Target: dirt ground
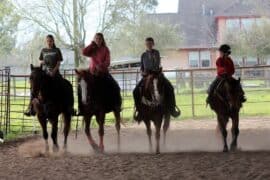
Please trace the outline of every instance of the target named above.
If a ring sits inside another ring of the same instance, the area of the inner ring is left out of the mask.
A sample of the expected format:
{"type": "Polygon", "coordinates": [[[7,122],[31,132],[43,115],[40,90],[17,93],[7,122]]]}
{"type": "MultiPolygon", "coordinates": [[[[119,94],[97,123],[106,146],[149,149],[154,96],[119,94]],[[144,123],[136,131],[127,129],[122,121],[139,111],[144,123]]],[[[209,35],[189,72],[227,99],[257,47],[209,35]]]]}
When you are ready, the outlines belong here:
{"type": "MultiPolygon", "coordinates": [[[[84,134],[81,132],[76,140],[74,134],[70,134],[67,153],[62,150],[57,153],[44,154],[44,141],[39,137],[20,140],[16,142],[9,142],[0,146],[0,179],[74,179],[93,179],[93,180],[106,179],[188,179],[270,179],[270,118],[251,118],[240,121],[239,151],[234,153],[221,153],[222,145],[219,133],[216,130],[216,121],[212,120],[189,120],[172,122],[167,138],[167,145],[161,147],[161,155],[157,155],[149,153],[146,133],[143,125],[132,124],[122,128],[121,135],[121,150],[118,154],[116,150],[116,130],[112,127],[106,127],[105,142],[106,154],[95,154],[88,145],[84,134]]],[[[59,141],[62,146],[62,134],[59,134],[59,141]]],[[[94,128],[93,133],[96,137],[97,132],[94,128]]]]}

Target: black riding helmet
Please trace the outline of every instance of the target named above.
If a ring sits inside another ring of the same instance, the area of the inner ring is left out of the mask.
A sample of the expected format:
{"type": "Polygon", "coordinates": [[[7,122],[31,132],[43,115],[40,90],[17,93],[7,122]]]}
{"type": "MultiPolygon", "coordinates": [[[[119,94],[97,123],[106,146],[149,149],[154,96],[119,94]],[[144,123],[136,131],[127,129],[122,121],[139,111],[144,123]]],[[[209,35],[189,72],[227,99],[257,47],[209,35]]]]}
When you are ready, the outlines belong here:
{"type": "Polygon", "coordinates": [[[224,44],[220,46],[219,51],[224,52],[222,53],[230,55],[231,53],[231,47],[229,45],[225,44],[224,44]]]}

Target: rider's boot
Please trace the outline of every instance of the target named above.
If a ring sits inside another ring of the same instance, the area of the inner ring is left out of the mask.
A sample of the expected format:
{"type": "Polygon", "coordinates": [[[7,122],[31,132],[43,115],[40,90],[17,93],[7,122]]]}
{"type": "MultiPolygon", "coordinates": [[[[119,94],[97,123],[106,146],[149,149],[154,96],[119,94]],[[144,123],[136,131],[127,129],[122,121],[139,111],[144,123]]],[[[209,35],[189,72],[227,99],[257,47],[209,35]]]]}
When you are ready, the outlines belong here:
{"type": "Polygon", "coordinates": [[[173,89],[172,89],[169,96],[169,100],[170,112],[173,117],[175,117],[175,118],[180,116],[181,115],[181,111],[180,110],[176,104],[175,96],[174,91],[173,89]]]}
{"type": "Polygon", "coordinates": [[[141,91],[140,87],[136,87],[133,92],[133,94],[135,105],[135,109],[133,117],[135,121],[139,121],[141,120],[141,116],[140,111],[141,113],[140,108],[140,91],[141,91]]]}
{"type": "Polygon", "coordinates": [[[24,113],[24,115],[30,117],[31,116],[35,116],[36,115],[36,111],[35,113],[32,102],[34,98],[34,96],[35,95],[31,94],[30,101],[27,109],[24,113]]]}

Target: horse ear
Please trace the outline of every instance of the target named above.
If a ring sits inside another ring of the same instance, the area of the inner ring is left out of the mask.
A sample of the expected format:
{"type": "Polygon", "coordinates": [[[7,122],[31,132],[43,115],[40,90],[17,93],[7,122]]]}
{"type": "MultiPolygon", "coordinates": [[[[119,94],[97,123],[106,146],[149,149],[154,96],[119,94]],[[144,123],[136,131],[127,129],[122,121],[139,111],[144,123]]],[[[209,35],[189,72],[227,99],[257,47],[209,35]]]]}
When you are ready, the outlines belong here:
{"type": "Polygon", "coordinates": [[[79,75],[80,77],[81,73],[78,69],[75,69],[76,76],[77,75],[79,75]]]}
{"type": "Polygon", "coordinates": [[[241,77],[240,78],[239,76],[238,81],[241,82],[241,77]]]}
{"type": "Polygon", "coordinates": [[[34,65],[32,64],[30,64],[30,66],[31,72],[34,68],[34,65]]]}

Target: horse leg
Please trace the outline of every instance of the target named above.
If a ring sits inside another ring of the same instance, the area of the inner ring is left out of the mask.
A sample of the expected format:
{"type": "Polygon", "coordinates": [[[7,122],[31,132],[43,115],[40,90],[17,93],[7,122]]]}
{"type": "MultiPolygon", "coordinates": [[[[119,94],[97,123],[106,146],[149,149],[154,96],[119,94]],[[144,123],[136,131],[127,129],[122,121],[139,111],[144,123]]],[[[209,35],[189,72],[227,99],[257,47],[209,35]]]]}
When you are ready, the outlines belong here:
{"type": "Polygon", "coordinates": [[[149,148],[150,154],[153,150],[152,145],[152,134],[151,125],[151,121],[149,120],[144,120],[144,122],[146,126],[147,132],[149,143],[149,148]]]}
{"type": "Polygon", "coordinates": [[[97,117],[97,121],[99,125],[99,130],[98,130],[100,142],[99,143],[99,147],[101,152],[104,152],[104,126],[105,118],[105,114],[104,112],[100,112],[98,116],[97,117]]]}
{"type": "Polygon", "coordinates": [[[232,116],[232,127],[231,131],[232,135],[232,141],[230,146],[230,150],[233,151],[237,150],[237,140],[239,133],[239,115],[240,114],[236,113],[232,116]]]}
{"type": "Polygon", "coordinates": [[[67,139],[70,129],[71,118],[71,114],[69,113],[64,113],[64,149],[68,148],[67,147],[67,139]]]}
{"type": "Polygon", "coordinates": [[[168,114],[166,115],[165,116],[163,127],[163,143],[165,147],[166,145],[166,135],[170,125],[170,115],[168,114]]]}
{"type": "Polygon", "coordinates": [[[50,120],[52,127],[51,137],[53,141],[53,151],[56,152],[59,150],[58,142],[57,140],[58,124],[58,120],[57,118],[53,118],[50,120]]]}
{"type": "Polygon", "coordinates": [[[223,152],[228,152],[227,137],[227,133],[226,126],[228,121],[228,117],[224,117],[218,116],[218,119],[219,127],[223,137],[223,144],[224,142],[223,152]]]}
{"type": "Polygon", "coordinates": [[[43,114],[41,110],[41,106],[38,100],[36,99],[34,99],[33,102],[33,107],[35,111],[37,114],[39,122],[42,128],[43,136],[43,137],[45,141],[45,152],[48,152],[49,150],[48,136],[47,127],[47,123],[46,118],[43,114]]]}
{"type": "Polygon", "coordinates": [[[99,148],[98,147],[91,134],[90,127],[92,116],[92,115],[90,116],[84,116],[85,128],[85,133],[88,139],[89,143],[95,151],[99,148]]]}
{"type": "Polygon", "coordinates": [[[154,121],[156,132],[155,131],[156,145],[156,154],[160,154],[160,133],[162,121],[162,116],[158,118],[157,117],[156,121],[154,121]]]}
{"type": "Polygon", "coordinates": [[[121,124],[121,119],[120,112],[118,111],[114,111],[114,115],[116,120],[115,126],[117,131],[117,145],[118,153],[120,150],[120,129],[121,127],[120,122],[121,124]]]}

